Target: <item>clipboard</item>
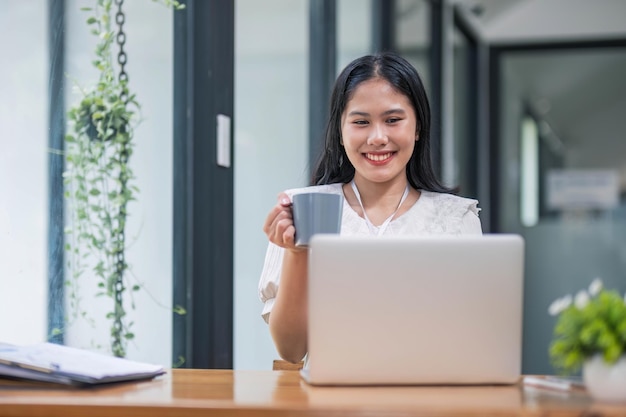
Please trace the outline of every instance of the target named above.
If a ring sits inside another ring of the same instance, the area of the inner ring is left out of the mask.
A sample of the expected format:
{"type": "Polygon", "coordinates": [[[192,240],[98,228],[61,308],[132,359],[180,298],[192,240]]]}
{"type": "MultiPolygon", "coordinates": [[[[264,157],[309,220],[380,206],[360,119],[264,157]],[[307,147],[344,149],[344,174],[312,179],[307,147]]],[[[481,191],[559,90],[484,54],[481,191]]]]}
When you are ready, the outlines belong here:
{"type": "Polygon", "coordinates": [[[71,347],[49,343],[43,343],[26,346],[20,346],[0,343],[0,378],[58,384],[69,386],[82,387],[118,382],[150,379],[165,373],[162,366],[138,362],[71,347]]]}

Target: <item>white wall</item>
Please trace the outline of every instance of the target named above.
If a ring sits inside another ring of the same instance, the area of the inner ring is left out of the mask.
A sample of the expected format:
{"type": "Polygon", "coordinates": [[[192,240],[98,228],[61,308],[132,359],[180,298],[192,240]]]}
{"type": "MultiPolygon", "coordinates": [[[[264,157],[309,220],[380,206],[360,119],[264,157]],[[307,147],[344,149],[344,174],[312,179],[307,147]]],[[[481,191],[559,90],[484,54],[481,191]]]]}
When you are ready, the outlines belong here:
{"type": "Polygon", "coordinates": [[[27,344],[41,341],[46,338],[47,292],[47,159],[48,134],[47,117],[48,65],[47,42],[47,3],[31,1],[10,2],[3,1],[0,5],[0,26],[5,34],[5,40],[0,43],[0,54],[2,61],[0,68],[0,341],[19,344],[27,344]]]}

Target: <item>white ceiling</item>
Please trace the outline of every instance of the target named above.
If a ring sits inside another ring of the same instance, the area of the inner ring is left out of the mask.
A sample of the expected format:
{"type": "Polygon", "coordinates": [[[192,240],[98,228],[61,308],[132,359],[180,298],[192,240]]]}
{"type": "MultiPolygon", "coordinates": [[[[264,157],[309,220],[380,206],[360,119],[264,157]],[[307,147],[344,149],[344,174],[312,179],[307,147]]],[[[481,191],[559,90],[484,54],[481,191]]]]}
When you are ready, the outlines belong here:
{"type": "Polygon", "coordinates": [[[622,0],[453,0],[454,3],[462,5],[473,11],[476,19],[486,40],[492,43],[501,43],[587,39],[601,39],[626,38],[626,1],[622,0]]]}

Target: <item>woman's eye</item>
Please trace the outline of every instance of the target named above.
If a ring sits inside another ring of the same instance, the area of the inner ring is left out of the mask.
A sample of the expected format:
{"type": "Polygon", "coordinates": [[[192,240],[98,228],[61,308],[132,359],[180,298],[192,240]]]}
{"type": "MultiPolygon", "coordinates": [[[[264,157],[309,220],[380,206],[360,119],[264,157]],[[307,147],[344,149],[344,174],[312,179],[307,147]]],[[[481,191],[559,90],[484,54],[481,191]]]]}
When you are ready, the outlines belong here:
{"type": "Polygon", "coordinates": [[[387,120],[387,123],[395,123],[401,120],[400,118],[391,118],[387,120]]]}
{"type": "Polygon", "coordinates": [[[365,120],[357,120],[352,123],[359,125],[365,125],[369,123],[365,120]]]}

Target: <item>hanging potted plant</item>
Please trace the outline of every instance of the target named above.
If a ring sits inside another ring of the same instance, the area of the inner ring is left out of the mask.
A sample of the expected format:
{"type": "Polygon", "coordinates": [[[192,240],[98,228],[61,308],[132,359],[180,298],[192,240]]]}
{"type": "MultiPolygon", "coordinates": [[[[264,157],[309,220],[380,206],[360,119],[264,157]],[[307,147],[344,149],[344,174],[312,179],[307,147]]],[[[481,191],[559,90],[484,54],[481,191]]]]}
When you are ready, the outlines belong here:
{"type": "Polygon", "coordinates": [[[558,317],[554,332],[554,338],[549,351],[552,363],[564,373],[571,374],[582,370],[585,386],[593,397],[600,400],[626,402],[626,297],[613,290],[604,289],[601,280],[595,279],[587,290],[580,290],[573,299],[571,295],[553,301],[549,309],[550,314],[558,317]]]}
{"type": "MultiPolygon", "coordinates": [[[[128,307],[134,308],[134,303],[125,296],[142,288],[139,283],[130,284],[128,275],[126,226],[129,206],[139,191],[134,182],[134,176],[129,162],[133,152],[133,134],[140,105],[129,87],[129,78],[126,72],[127,55],[124,49],[126,38],[124,30],[125,16],[122,10],[123,0],[96,0],[95,7],[81,9],[90,13],[87,22],[93,35],[97,37],[93,66],[98,70],[98,82],[90,89],[80,89],[82,97],[79,103],[68,111],[69,133],[65,139],[66,170],[64,174],[65,193],[68,209],[68,225],[65,230],[67,262],[70,271],[68,299],[73,318],[89,318],[78,294],[81,280],[93,278],[97,280],[98,296],[108,297],[112,301],[106,317],[110,324],[110,348],[112,355],[125,358],[128,341],[134,338],[132,322],[128,321],[126,312],[128,307]]],[[[177,9],[184,8],[177,1],[161,0],[165,5],[177,9]]],[[[174,311],[184,315],[184,310],[178,306],[174,311]]]]}

